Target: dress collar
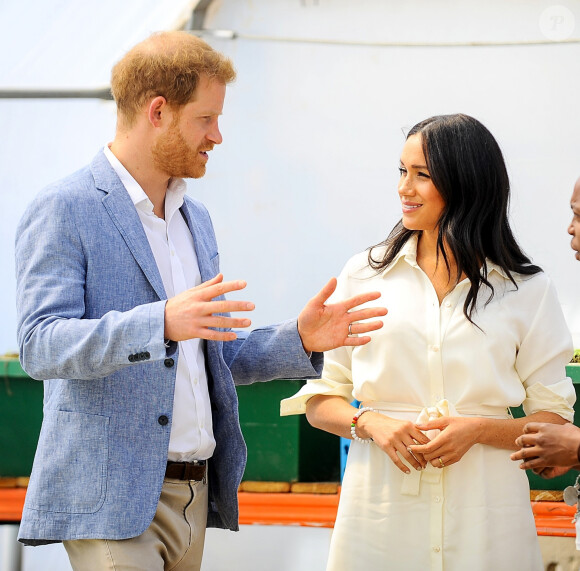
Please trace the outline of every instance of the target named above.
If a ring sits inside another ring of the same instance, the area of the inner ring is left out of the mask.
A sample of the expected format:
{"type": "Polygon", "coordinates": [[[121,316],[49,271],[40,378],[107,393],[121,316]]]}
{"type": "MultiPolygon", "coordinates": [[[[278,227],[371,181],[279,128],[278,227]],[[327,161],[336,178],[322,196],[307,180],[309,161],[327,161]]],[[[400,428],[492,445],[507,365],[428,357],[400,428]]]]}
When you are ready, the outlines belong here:
{"type": "MultiPolygon", "coordinates": [[[[382,272],[383,277],[396,266],[402,260],[413,267],[418,267],[417,260],[417,254],[418,234],[416,233],[409,238],[397,254],[391,264],[389,264],[382,272]]],[[[488,275],[495,271],[506,280],[511,280],[503,268],[486,258],[486,263],[488,275]]]]}

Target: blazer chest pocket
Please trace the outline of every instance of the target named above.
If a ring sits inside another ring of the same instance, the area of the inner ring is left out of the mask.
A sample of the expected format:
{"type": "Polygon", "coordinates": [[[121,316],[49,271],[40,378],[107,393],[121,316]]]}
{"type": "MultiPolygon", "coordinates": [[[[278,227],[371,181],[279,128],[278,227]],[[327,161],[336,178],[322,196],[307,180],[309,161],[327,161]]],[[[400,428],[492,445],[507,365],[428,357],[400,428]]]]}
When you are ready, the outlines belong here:
{"type": "Polygon", "coordinates": [[[94,513],[101,507],[105,499],[108,446],[109,418],[104,416],[73,412],[53,410],[45,410],[31,481],[32,485],[27,494],[27,507],[38,510],[69,513],[94,513]],[[47,482],[51,483],[50,489],[43,488],[47,482]]]}
{"type": "Polygon", "coordinates": [[[219,273],[220,269],[220,263],[219,265],[220,258],[219,253],[214,254],[210,259],[210,264],[212,272],[212,277],[213,277],[219,273]]]}

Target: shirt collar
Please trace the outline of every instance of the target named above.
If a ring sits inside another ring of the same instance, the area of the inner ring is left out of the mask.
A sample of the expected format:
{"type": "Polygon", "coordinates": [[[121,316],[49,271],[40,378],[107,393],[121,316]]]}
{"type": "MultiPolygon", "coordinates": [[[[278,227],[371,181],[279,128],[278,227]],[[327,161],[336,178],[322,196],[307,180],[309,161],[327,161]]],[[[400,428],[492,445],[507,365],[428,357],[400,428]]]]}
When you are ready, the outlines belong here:
{"type": "MultiPolygon", "coordinates": [[[[416,233],[410,237],[402,247],[393,260],[391,264],[383,270],[382,275],[385,275],[402,259],[413,267],[417,267],[417,262],[416,258],[417,254],[418,234],[416,233]]],[[[486,258],[486,263],[488,271],[488,275],[494,271],[507,280],[511,280],[505,270],[498,265],[486,258]]]]}
{"type": "Polygon", "coordinates": [[[510,280],[511,281],[509,276],[504,269],[499,266],[488,259],[486,259],[486,262],[488,270],[488,276],[493,271],[497,272],[500,275],[506,280],[510,280]]]}
{"type": "Polygon", "coordinates": [[[417,266],[416,256],[417,252],[418,234],[413,234],[405,243],[401,248],[391,263],[383,270],[382,275],[384,276],[403,259],[406,262],[413,267],[417,266]]]}
{"type": "MultiPolygon", "coordinates": [[[[104,154],[120,179],[123,185],[127,191],[135,207],[148,214],[153,215],[153,205],[143,189],[110,149],[108,144],[104,148],[104,154]]],[[[169,182],[165,203],[165,220],[168,223],[173,215],[183,204],[187,187],[185,181],[179,178],[172,178],[169,182]]]]}

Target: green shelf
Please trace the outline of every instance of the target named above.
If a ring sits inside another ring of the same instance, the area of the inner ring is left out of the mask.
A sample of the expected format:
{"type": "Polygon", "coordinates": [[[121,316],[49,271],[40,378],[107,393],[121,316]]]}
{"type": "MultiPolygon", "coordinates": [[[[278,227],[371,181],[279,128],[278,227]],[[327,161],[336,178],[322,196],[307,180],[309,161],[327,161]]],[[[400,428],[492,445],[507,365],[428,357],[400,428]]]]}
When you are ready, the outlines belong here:
{"type": "Polygon", "coordinates": [[[300,380],[277,380],[268,382],[237,387],[239,403],[240,424],[248,449],[248,459],[243,479],[253,481],[273,481],[296,482],[340,481],[340,441],[339,437],[311,427],[304,415],[281,417],[279,412],[281,400],[296,393],[306,381],[300,380]]]}
{"type": "MultiPolygon", "coordinates": [[[[561,476],[550,479],[545,479],[535,474],[531,470],[527,470],[527,474],[531,490],[561,490],[570,485],[574,485],[578,473],[573,470],[561,476]]],[[[567,365],[566,370],[567,375],[572,379],[576,393],[576,398],[574,420],[574,424],[580,427],[580,364],[576,363],[567,365]]],[[[522,407],[516,409],[512,409],[515,418],[524,416],[522,407]]]]}
{"type": "Polygon", "coordinates": [[[22,369],[17,359],[0,359],[0,448],[3,452],[0,456],[0,477],[12,477],[29,476],[31,471],[35,451],[42,421],[43,395],[43,383],[31,379],[22,369]]]}
{"type": "MultiPolygon", "coordinates": [[[[305,382],[301,380],[277,380],[269,382],[237,387],[241,426],[248,448],[248,462],[244,476],[244,480],[293,482],[340,481],[340,440],[337,436],[312,428],[303,415],[279,417],[280,400],[296,393],[305,382]]],[[[7,451],[0,455],[0,477],[29,476],[42,420],[43,394],[43,383],[31,379],[22,369],[17,359],[0,359],[0,450],[7,451]]],[[[528,471],[531,489],[561,490],[568,485],[573,485],[577,474],[573,472],[550,480],[543,479],[528,471]]],[[[573,381],[577,396],[574,424],[580,427],[580,364],[569,364],[566,372],[573,381]]],[[[516,409],[513,416],[522,416],[523,411],[516,409]]]]}

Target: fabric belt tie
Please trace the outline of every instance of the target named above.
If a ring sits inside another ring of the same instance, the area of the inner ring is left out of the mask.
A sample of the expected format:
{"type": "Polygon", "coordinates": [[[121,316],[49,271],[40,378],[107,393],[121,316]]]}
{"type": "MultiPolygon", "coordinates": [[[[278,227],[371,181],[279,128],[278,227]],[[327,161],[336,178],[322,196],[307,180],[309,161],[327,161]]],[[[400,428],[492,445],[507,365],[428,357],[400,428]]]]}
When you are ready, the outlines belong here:
{"type": "Polygon", "coordinates": [[[206,469],[207,465],[205,460],[189,462],[176,462],[168,461],[165,473],[165,478],[184,480],[205,481],[206,475],[206,469]]]}
{"type": "MultiPolygon", "coordinates": [[[[428,462],[427,465],[423,470],[418,471],[412,468],[409,474],[404,474],[401,493],[407,495],[418,496],[421,482],[432,484],[439,484],[441,477],[443,468],[436,468],[428,462]]],[[[433,406],[422,408],[414,424],[422,424],[441,417],[459,416],[454,406],[444,398],[433,406]]],[[[426,431],[426,435],[431,439],[440,431],[438,430],[426,431]]]]}
{"type": "MultiPolygon", "coordinates": [[[[463,416],[457,412],[454,405],[446,399],[442,399],[432,406],[422,408],[411,404],[380,402],[364,401],[362,404],[383,412],[419,412],[415,424],[422,424],[441,417],[452,417],[463,416]]],[[[412,467],[409,474],[404,474],[401,490],[401,494],[415,496],[419,495],[421,482],[432,484],[438,484],[441,480],[442,471],[446,468],[436,468],[428,463],[425,469],[419,471],[412,467]]],[[[482,416],[498,418],[509,418],[506,408],[494,407],[488,407],[479,411],[471,411],[464,416],[482,416]]],[[[431,439],[437,434],[439,430],[426,431],[427,436],[431,439]]]]}

